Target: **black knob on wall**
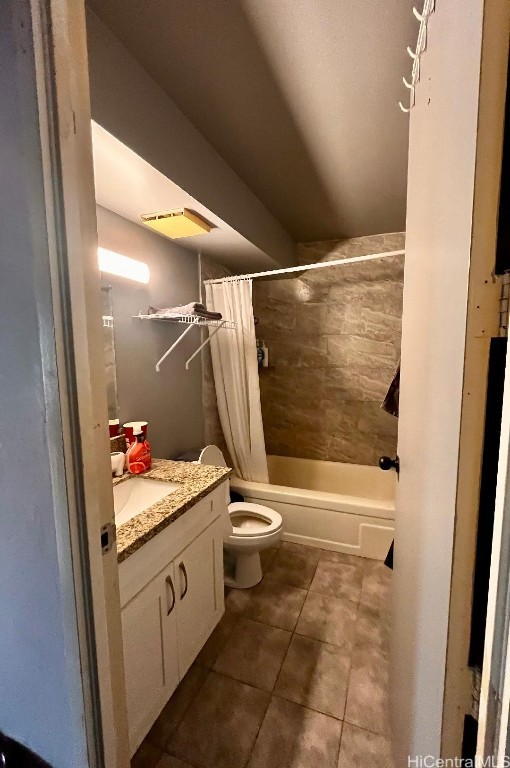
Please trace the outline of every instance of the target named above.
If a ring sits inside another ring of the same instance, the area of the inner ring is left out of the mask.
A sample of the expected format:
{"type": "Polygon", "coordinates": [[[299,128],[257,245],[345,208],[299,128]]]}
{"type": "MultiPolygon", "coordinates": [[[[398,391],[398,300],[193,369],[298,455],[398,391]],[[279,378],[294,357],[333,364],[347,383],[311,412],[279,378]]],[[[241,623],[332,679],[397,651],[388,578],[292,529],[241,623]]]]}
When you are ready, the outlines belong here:
{"type": "Polygon", "coordinates": [[[384,456],[380,457],[379,462],[379,466],[382,470],[386,471],[394,468],[398,475],[399,471],[399,459],[398,455],[393,459],[388,456],[384,456]]]}

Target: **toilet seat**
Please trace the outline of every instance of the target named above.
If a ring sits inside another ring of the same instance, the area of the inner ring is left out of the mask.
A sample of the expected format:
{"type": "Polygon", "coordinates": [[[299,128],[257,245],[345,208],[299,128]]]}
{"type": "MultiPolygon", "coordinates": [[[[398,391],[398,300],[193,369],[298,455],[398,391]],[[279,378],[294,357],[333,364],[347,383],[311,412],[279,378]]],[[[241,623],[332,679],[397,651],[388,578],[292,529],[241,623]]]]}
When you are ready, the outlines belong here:
{"type": "Polygon", "coordinates": [[[246,539],[251,537],[258,538],[271,535],[280,530],[282,526],[282,519],[279,513],[263,505],[246,502],[235,502],[228,505],[228,509],[233,529],[231,537],[246,539]],[[244,518],[242,525],[236,525],[236,518],[244,518]]]}
{"type": "MultiPolygon", "coordinates": [[[[229,522],[224,531],[224,548],[230,561],[225,568],[224,580],[225,586],[239,589],[248,589],[259,583],[262,579],[260,552],[271,547],[278,545],[282,535],[283,522],[280,514],[274,510],[259,504],[242,501],[228,504],[229,522]]],[[[197,463],[221,467],[227,466],[223,455],[217,446],[210,445],[203,448],[197,463]]]]}

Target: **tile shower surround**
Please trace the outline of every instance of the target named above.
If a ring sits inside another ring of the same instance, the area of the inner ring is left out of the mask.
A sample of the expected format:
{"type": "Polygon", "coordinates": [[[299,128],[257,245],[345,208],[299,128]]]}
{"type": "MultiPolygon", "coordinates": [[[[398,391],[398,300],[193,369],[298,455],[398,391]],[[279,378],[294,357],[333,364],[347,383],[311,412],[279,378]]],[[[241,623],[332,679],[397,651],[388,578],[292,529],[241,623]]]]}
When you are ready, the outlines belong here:
{"type": "MultiPolygon", "coordinates": [[[[257,336],[265,341],[269,349],[269,368],[260,371],[261,400],[267,454],[373,465],[382,454],[395,455],[398,421],[380,408],[400,356],[401,322],[404,260],[402,256],[356,265],[309,271],[298,278],[254,281],[253,297],[254,313],[258,317],[257,336]]],[[[304,264],[403,249],[405,241],[404,232],[365,237],[300,244],[298,250],[300,263],[304,264]]]]}
{"type": "Polygon", "coordinates": [[[388,624],[391,573],[382,563],[284,542],[280,548],[263,552],[264,581],[250,590],[233,590],[228,593],[224,617],[151,730],[133,760],[131,768],[299,768],[392,768],[388,731],[388,624]]]}

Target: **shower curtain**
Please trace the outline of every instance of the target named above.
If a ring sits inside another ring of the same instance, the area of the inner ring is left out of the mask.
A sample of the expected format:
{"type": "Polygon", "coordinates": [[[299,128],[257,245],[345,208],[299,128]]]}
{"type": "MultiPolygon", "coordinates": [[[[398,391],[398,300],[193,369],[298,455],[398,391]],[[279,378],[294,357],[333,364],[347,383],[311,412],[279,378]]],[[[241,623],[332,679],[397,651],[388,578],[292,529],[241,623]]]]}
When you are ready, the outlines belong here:
{"type": "Polygon", "coordinates": [[[227,280],[221,283],[206,284],[206,301],[208,310],[220,312],[224,318],[236,322],[236,328],[232,330],[220,330],[210,341],[213,369],[219,416],[225,438],[236,472],[242,479],[268,483],[268,474],[261,409],[255,331],[252,301],[252,280],[227,280]]]}

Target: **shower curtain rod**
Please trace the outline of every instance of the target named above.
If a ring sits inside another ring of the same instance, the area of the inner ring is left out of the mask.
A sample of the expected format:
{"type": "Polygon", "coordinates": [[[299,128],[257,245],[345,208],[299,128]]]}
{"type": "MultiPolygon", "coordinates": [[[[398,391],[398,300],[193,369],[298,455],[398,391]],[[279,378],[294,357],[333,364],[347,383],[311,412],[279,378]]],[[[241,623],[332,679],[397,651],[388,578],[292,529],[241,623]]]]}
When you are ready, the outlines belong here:
{"type": "Polygon", "coordinates": [[[222,278],[206,280],[204,284],[218,284],[227,281],[233,281],[253,279],[273,276],[285,274],[292,274],[309,271],[309,270],[336,266],[344,266],[350,264],[379,259],[394,256],[405,255],[405,250],[392,251],[355,257],[315,263],[307,265],[265,271],[256,273],[241,275],[234,275],[222,278]]]}

